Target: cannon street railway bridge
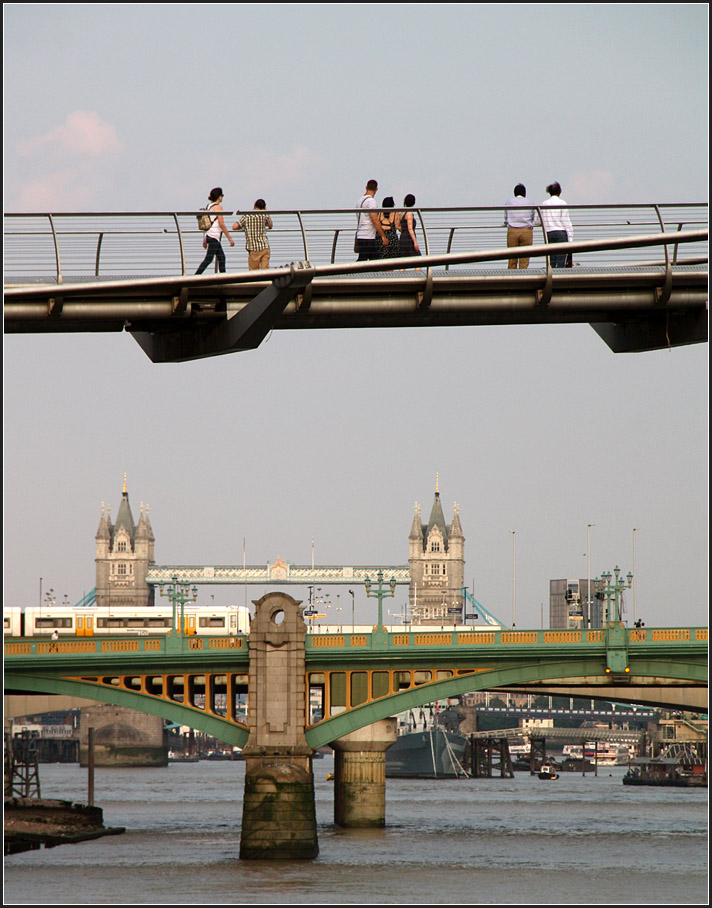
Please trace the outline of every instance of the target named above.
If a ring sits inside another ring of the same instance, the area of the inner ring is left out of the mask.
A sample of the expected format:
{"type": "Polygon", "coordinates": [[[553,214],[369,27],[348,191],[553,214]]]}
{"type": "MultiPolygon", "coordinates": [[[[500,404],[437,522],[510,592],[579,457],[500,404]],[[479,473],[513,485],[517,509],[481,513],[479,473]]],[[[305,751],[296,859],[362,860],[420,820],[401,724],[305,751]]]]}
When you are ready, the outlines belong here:
{"type": "MultiPolygon", "coordinates": [[[[706,628],[626,628],[612,621],[608,628],[580,630],[534,630],[425,628],[343,628],[305,634],[305,673],[299,710],[303,712],[308,744],[315,749],[353,730],[405,710],[468,692],[500,689],[567,694],[698,710],[706,710],[708,633],[706,628]]],[[[240,717],[239,698],[249,697],[250,636],[193,637],[174,634],[116,639],[96,637],[54,641],[28,638],[5,643],[5,688],[10,692],[66,694],[126,706],[195,728],[239,747],[247,744],[250,730],[240,717]]]]}

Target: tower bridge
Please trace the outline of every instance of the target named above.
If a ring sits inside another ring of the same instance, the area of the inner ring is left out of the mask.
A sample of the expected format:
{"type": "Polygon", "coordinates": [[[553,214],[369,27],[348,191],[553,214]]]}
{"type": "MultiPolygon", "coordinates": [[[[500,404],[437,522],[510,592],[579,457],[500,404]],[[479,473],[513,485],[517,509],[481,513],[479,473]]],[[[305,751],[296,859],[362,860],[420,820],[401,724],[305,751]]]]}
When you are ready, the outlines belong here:
{"type": "Polygon", "coordinates": [[[433,502],[427,522],[422,520],[420,505],[416,502],[408,540],[409,550],[408,565],[294,565],[281,558],[263,565],[156,565],[155,560],[155,539],[148,509],[141,503],[139,521],[135,522],[130,505],[126,475],[116,520],[112,522],[110,509],[103,504],[95,541],[96,586],[92,596],[80,603],[114,607],[151,605],[156,601],[155,588],[172,583],[191,585],[298,586],[363,585],[382,576],[392,587],[409,585],[410,616],[415,624],[453,624],[455,614],[464,619],[466,601],[474,606],[489,624],[502,624],[464,590],[465,540],[456,503],[453,507],[453,519],[447,524],[443,511],[437,475],[433,502]]]}
{"type": "Polygon", "coordinates": [[[277,586],[344,585],[363,584],[366,578],[375,578],[380,571],[389,581],[392,577],[398,585],[410,584],[411,578],[409,566],[371,565],[363,566],[305,565],[293,565],[278,558],[275,562],[264,565],[193,566],[175,565],[153,565],[147,573],[146,582],[154,586],[174,580],[192,585],[270,585],[277,586]]]}

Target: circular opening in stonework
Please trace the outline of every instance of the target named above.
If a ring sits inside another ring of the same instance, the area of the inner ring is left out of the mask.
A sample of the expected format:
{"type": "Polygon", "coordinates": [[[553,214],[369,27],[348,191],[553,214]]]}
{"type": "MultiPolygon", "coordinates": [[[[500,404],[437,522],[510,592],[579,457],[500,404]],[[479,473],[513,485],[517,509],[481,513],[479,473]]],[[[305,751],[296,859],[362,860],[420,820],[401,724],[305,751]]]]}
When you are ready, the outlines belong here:
{"type": "Polygon", "coordinates": [[[285,613],[281,610],[277,610],[272,616],[272,620],[275,625],[279,626],[283,623],[285,618],[285,613]]]}

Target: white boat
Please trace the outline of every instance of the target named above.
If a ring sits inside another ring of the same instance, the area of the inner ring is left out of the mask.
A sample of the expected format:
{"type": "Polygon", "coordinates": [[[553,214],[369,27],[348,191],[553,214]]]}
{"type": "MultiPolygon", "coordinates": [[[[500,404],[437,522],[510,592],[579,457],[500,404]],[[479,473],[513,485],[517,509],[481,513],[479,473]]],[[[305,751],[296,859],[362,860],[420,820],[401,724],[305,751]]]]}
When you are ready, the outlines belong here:
{"type": "Polygon", "coordinates": [[[595,743],[587,743],[585,746],[585,752],[586,758],[594,762],[597,760],[599,766],[606,766],[625,765],[629,762],[629,746],[616,743],[604,742],[599,742],[597,754],[595,743]]]}

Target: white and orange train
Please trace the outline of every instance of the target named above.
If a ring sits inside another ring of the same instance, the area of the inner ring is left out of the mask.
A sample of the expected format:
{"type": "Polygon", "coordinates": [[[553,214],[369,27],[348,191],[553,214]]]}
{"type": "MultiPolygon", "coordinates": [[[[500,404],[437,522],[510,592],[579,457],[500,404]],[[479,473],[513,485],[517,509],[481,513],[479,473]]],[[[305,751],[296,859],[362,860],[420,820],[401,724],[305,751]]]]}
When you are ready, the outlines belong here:
{"type": "MultiPolygon", "coordinates": [[[[153,635],[171,632],[174,619],[172,606],[154,606],[141,609],[98,607],[37,606],[25,608],[13,607],[3,609],[5,637],[51,637],[55,631],[62,637],[76,637],[118,635],[153,635]]],[[[248,634],[250,620],[249,609],[243,606],[229,606],[215,607],[186,605],[182,611],[184,633],[188,635],[203,635],[210,636],[248,634]]],[[[177,614],[180,623],[180,608],[177,614]]]]}
{"type": "MultiPolygon", "coordinates": [[[[171,632],[174,618],[172,606],[154,606],[141,609],[114,607],[36,606],[23,609],[15,607],[4,608],[4,635],[8,637],[51,637],[55,631],[62,637],[78,637],[116,635],[144,636],[171,632]]],[[[246,606],[209,606],[186,605],[183,610],[183,628],[186,635],[212,636],[250,634],[250,612],[246,606]]],[[[445,626],[387,625],[386,630],[393,633],[414,632],[432,634],[442,631],[473,632],[489,632],[502,629],[500,625],[492,626],[451,625],[445,626]]],[[[305,614],[309,633],[317,634],[372,633],[373,625],[322,625],[315,623],[305,614]]]]}

